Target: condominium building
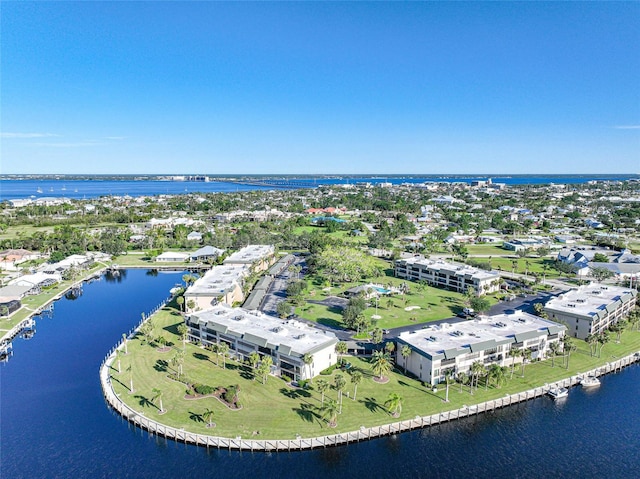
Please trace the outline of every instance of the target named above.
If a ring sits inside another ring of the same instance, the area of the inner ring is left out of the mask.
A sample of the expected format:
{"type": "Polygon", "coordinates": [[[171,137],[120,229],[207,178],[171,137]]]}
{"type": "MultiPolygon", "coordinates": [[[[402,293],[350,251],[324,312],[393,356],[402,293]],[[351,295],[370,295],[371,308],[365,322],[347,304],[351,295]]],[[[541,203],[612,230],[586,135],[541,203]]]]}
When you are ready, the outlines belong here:
{"type": "Polygon", "coordinates": [[[543,309],[550,319],[566,324],[568,328],[567,334],[577,338],[584,339],[591,334],[597,334],[603,332],[612,324],[626,317],[636,304],[637,291],[633,289],[597,283],[592,283],[564,293],[548,301],[543,309]]]}
{"type": "Polygon", "coordinates": [[[477,294],[481,295],[498,291],[500,286],[500,277],[498,273],[491,271],[486,271],[463,264],[446,262],[442,260],[430,260],[418,256],[409,258],[396,260],[394,264],[394,273],[396,277],[417,281],[423,280],[432,286],[447,288],[460,292],[466,292],[469,287],[473,287],[477,294]]]}
{"type": "Polygon", "coordinates": [[[266,270],[275,260],[275,249],[274,245],[249,245],[228,256],[222,263],[226,265],[246,265],[251,268],[252,272],[257,272],[266,270]]]}
{"type": "Polygon", "coordinates": [[[225,303],[231,305],[244,301],[243,287],[245,279],[250,273],[248,266],[241,264],[233,264],[216,266],[207,272],[200,278],[195,281],[184,293],[185,305],[187,312],[202,310],[208,309],[219,303],[225,303]]]}
{"type": "Polygon", "coordinates": [[[323,370],[336,363],[335,345],[339,341],[333,333],[316,328],[295,320],[285,320],[259,313],[250,312],[241,308],[233,308],[223,305],[219,305],[211,309],[191,314],[186,318],[190,339],[199,341],[205,346],[222,342],[226,343],[239,360],[246,360],[252,352],[257,352],[262,356],[270,356],[273,361],[272,374],[288,376],[295,380],[308,379],[317,375],[323,370]],[[312,361],[306,365],[303,358],[308,353],[312,361]]]}
{"type": "Polygon", "coordinates": [[[566,326],[523,312],[517,311],[511,314],[503,314],[491,316],[482,316],[475,320],[459,322],[443,323],[414,331],[402,332],[398,338],[397,363],[426,383],[433,385],[443,382],[447,371],[453,374],[464,373],[469,374],[472,364],[478,360],[484,365],[496,364],[506,366],[522,362],[523,356],[514,357],[509,352],[514,349],[530,350],[532,360],[545,358],[551,343],[561,341],[565,334],[566,326]],[[403,345],[408,345],[412,353],[407,357],[402,355],[403,345]]]}

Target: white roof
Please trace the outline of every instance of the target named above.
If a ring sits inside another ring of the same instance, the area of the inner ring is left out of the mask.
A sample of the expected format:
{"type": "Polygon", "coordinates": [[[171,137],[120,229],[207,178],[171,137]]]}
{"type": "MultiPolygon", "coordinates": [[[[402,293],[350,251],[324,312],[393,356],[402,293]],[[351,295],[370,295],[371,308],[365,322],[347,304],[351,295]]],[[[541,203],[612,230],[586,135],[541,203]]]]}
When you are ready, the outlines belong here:
{"type": "Polygon", "coordinates": [[[241,308],[232,308],[222,304],[208,310],[192,314],[191,319],[197,318],[202,322],[220,325],[229,333],[234,333],[238,336],[242,336],[245,341],[255,344],[269,345],[273,348],[277,347],[284,354],[301,356],[307,353],[311,354],[327,347],[331,347],[338,341],[336,336],[331,332],[318,329],[301,322],[293,320],[284,320],[261,313],[250,312],[241,308]]]}
{"type": "Polygon", "coordinates": [[[188,253],[176,252],[166,252],[161,254],[156,257],[156,260],[169,259],[178,259],[185,260],[190,257],[188,253]]]}
{"type": "Polygon", "coordinates": [[[469,348],[473,351],[473,345],[486,346],[478,348],[483,350],[501,344],[521,341],[523,336],[528,339],[527,335],[532,336],[546,335],[550,334],[549,327],[553,331],[566,329],[563,325],[520,311],[514,313],[489,316],[482,316],[474,320],[451,323],[442,323],[418,330],[401,333],[399,338],[406,343],[421,351],[427,353],[432,357],[443,354],[447,351],[469,348]]]}
{"type": "Polygon", "coordinates": [[[26,275],[24,275],[9,282],[9,285],[16,285],[33,286],[45,283],[59,282],[63,279],[60,274],[47,274],[43,272],[37,272],[37,273],[26,275]]]}
{"type": "Polygon", "coordinates": [[[433,260],[417,257],[412,257],[404,259],[398,261],[413,265],[425,266],[429,269],[436,271],[444,271],[461,276],[468,276],[480,280],[499,279],[499,274],[492,271],[487,271],[469,266],[464,264],[448,262],[441,260],[433,260]]]}
{"type": "Polygon", "coordinates": [[[548,301],[545,306],[545,309],[559,312],[566,312],[574,315],[587,316],[592,316],[604,312],[608,306],[619,300],[624,296],[635,295],[635,291],[627,288],[597,283],[589,283],[591,284],[580,286],[578,289],[570,290],[548,301]]]}
{"type": "Polygon", "coordinates": [[[246,265],[219,265],[206,272],[204,276],[195,281],[186,291],[186,296],[199,296],[203,295],[207,296],[211,295],[222,294],[228,291],[237,284],[241,284],[242,279],[249,274],[249,272],[246,265]]]}
{"type": "Polygon", "coordinates": [[[274,253],[275,249],[273,245],[249,245],[234,253],[229,256],[224,260],[224,264],[242,263],[249,264],[261,259],[265,258],[274,253]]]}

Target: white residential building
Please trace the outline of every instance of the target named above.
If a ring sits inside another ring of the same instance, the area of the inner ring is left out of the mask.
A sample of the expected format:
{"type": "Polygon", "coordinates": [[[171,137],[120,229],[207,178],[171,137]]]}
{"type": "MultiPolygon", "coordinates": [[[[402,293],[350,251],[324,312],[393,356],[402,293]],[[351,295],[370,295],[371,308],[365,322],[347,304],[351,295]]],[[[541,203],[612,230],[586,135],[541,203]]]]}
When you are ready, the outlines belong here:
{"type": "Polygon", "coordinates": [[[430,260],[418,256],[409,258],[396,260],[394,264],[394,273],[396,277],[417,281],[424,280],[431,286],[447,288],[460,292],[466,292],[469,287],[473,287],[478,295],[499,291],[499,283],[500,277],[498,273],[475,268],[464,264],[452,263],[441,260],[430,260]]]}
{"type": "Polygon", "coordinates": [[[239,360],[246,360],[253,351],[257,352],[262,356],[270,356],[273,361],[272,374],[288,376],[295,380],[308,379],[316,376],[323,370],[336,363],[335,345],[339,341],[333,333],[316,328],[295,320],[285,320],[259,313],[250,312],[240,308],[231,308],[227,306],[219,305],[209,310],[191,314],[186,320],[189,331],[190,339],[200,341],[204,346],[223,342],[227,344],[239,360]],[[311,355],[312,361],[308,365],[302,360],[305,354],[311,355]]]}
{"type": "Polygon", "coordinates": [[[230,255],[224,260],[223,264],[228,265],[235,264],[246,265],[254,271],[264,271],[275,261],[275,249],[274,245],[249,245],[230,255]]]}
{"type": "Polygon", "coordinates": [[[463,373],[468,374],[473,363],[480,360],[484,365],[497,364],[508,367],[515,362],[522,362],[522,356],[515,358],[508,353],[513,349],[530,350],[532,359],[544,359],[551,343],[561,341],[566,330],[565,326],[524,312],[516,311],[515,313],[490,316],[482,316],[475,320],[453,323],[442,323],[414,331],[402,332],[398,338],[397,363],[426,383],[434,385],[444,381],[445,372],[449,371],[454,374],[463,373]],[[412,354],[405,358],[401,353],[402,345],[409,345],[412,354]]]}
{"type": "Polygon", "coordinates": [[[245,265],[239,265],[225,265],[215,266],[192,284],[184,293],[186,311],[196,311],[209,309],[221,302],[231,306],[235,303],[239,303],[244,301],[243,287],[245,279],[250,273],[249,268],[245,265]],[[188,306],[193,302],[193,307],[188,306]]]}
{"type": "Polygon", "coordinates": [[[635,306],[637,293],[632,289],[595,283],[581,286],[577,289],[566,292],[548,301],[544,308],[550,319],[566,324],[568,328],[567,334],[580,339],[585,339],[588,335],[601,333],[614,323],[626,317],[635,306]]]}
{"type": "Polygon", "coordinates": [[[164,252],[156,257],[155,260],[157,262],[185,262],[189,260],[190,255],[186,253],[176,252],[164,252]]]}

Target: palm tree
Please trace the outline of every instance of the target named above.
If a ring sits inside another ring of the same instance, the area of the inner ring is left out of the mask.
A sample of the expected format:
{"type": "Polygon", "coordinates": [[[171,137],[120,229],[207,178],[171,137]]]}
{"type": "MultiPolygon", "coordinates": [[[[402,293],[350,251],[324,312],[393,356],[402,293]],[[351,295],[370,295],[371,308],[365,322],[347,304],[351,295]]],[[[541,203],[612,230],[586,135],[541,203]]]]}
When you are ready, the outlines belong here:
{"type": "MultiPolygon", "coordinates": [[[[248,358],[250,363],[251,367],[255,370],[260,361],[260,354],[256,351],[252,351],[254,352],[250,353],[248,358]]],[[[255,373],[254,375],[254,380],[255,378],[255,373]]]]}
{"type": "Polygon", "coordinates": [[[118,369],[118,373],[121,374],[121,362],[122,350],[118,349],[116,349],[116,354],[118,369]]]}
{"type": "Polygon", "coordinates": [[[546,276],[548,269],[549,271],[549,266],[546,262],[542,264],[543,274],[543,283],[541,284],[545,284],[546,280],[546,276]]]}
{"type": "Polygon", "coordinates": [[[394,302],[392,298],[390,297],[389,297],[386,302],[386,307],[387,309],[391,309],[394,305],[394,302]]]}
{"type": "Polygon", "coordinates": [[[390,414],[394,417],[399,417],[401,413],[402,409],[402,404],[403,398],[398,393],[393,392],[388,395],[387,401],[385,401],[384,406],[389,410],[390,414]]]}
{"type": "Polygon", "coordinates": [[[184,296],[178,296],[176,299],[176,303],[178,304],[179,308],[183,313],[184,311],[184,305],[185,301],[184,296]]]}
{"type": "Polygon", "coordinates": [[[321,407],[324,407],[324,396],[329,387],[329,382],[324,379],[318,379],[316,383],[316,386],[318,390],[321,394],[321,407]]]}
{"type": "Polygon", "coordinates": [[[509,355],[512,359],[511,366],[511,378],[513,378],[514,371],[515,367],[516,358],[524,356],[523,355],[523,351],[517,348],[513,348],[509,350],[509,355]]]}
{"type": "Polygon", "coordinates": [[[342,364],[342,356],[347,353],[348,349],[348,344],[344,341],[340,341],[335,345],[335,350],[338,356],[338,363],[342,364]]]}
{"type": "Polygon", "coordinates": [[[188,327],[183,323],[179,325],[177,329],[181,339],[183,343],[183,349],[187,348],[186,347],[186,342],[188,338],[188,327]]]}
{"type": "Polygon", "coordinates": [[[127,343],[127,336],[124,332],[122,335],[123,341],[124,353],[127,354],[128,354],[127,343]]]}
{"type": "Polygon", "coordinates": [[[505,369],[498,364],[495,363],[490,366],[487,377],[487,381],[490,378],[494,380],[497,388],[500,388],[505,378],[505,369]]]}
{"type": "Polygon", "coordinates": [[[404,371],[406,375],[407,370],[406,366],[408,357],[410,357],[412,353],[412,350],[410,346],[405,344],[406,345],[403,345],[400,351],[403,358],[404,371]]]}
{"type": "Polygon", "coordinates": [[[339,413],[340,415],[342,411],[343,390],[346,385],[346,381],[342,374],[337,374],[334,378],[334,382],[336,389],[338,393],[339,413]]]}
{"type": "Polygon", "coordinates": [[[456,379],[460,384],[460,393],[462,393],[463,387],[470,377],[464,372],[458,372],[456,379]]]}
{"type": "Polygon", "coordinates": [[[182,366],[184,362],[185,356],[185,355],[184,351],[177,350],[171,360],[172,365],[177,366],[178,368],[178,375],[182,377],[183,371],[182,366]]]}
{"type": "Polygon", "coordinates": [[[225,342],[220,342],[218,345],[217,349],[217,353],[221,355],[222,356],[223,364],[222,368],[226,370],[226,356],[230,348],[228,344],[225,342]]]}
{"type": "Polygon", "coordinates": [[[627,328],[628,322],[625,320],[620,320],[609,328],[611,331],[616,333],[617,337],[616,342],[620,344],[621,336],[622,332],[627,328]]]}
{"type": "Polygon", "coordinates": [[[263,357],[258,367],[257,372],[261,375],[263,384],[266,384],[268,376],[270,373],[273,362],[271,356],[263,356],[263,357]]]}
{"type": "Polygon", "coordinates": [[[133,372],[132,367],[130,364],[127,368],[127,372],[129,372],[130,378],[130,393],[132,393],[134,392],[133,385],[133,372]]]}
{"type": "Polygon", "coordinates": [[[549,344],[549,348],[551,353],[552,365],[552,367],[554,367],[555,357],[558,353],[560,350],[560,346],[558,342],[554,341],[549,344]]]}
{"type": "Polygon", "coordinates": [[[389,341],[385,343],[385,349],[392,357],[394,350],[395,352],[395,343],[391,342],[393,341],[389,341]]]}
{"type": "Polygon", "coordinates": [[[563,348],[566,355],[567,361],[566,368],[569,369],[569,358],[571,357],[571,353],[577,349],[577,348],[570,336],[566,336],[562,339],[563,343],[563,348]]]}
{"type": "Polygon", "coordinates": [[[485,369],[484,364],[480,361],[474,361],[471,366],[472,380],[471,385],[473,389],[474,380],[475,378],[475,387],[477,390],[478,381],[479,377],[484,373],[485,369]]]}
{"type": "Polygon", "coordinates": [[[328,425],[332,428],[337,426],[337,418],[339,413],[339,409],[338,404],[334,399],[328,399],[326,403],[321,407],[322,413],[322,417],[328,420],[328,425]]]}
{"type": "Polygon", "coordinates": [[[597,351],[598,338],[597,334],[588,334],[585,340],[589,345],[590,347],[590,355],[593,356],[597,351]]]}
{"type": "Polygon", "coordinates": [[[361,372],[356,370],[351,373],[351,382],[354,386],[354,390],[353,401],[357,400],[356,399],[357,390],[358,384],[362,382],[363,376],[361,372]]]}
{"type": "Polygon", "coordinates": [[[598,335],[598,343],[599,347],[598,356],[600,359],[602,349],[606,343],[610,342],[610,338],[609,334],[605,331],[598,335]]]}
{"type": "Polygon", "coordinates": [[[387,352],[381,351],[374,351],[372,358],[372,364],[371,368],[373,372],[377,375],[380,381],[382,381],[385,379],[385,375],[391,372],[392,368],[389,355],[387,352]]]}
{"type": "Polygon", "coordinates": [[[152,404],[153,403],[157,400],[159,401],[159,412],[161,413],[165,412],[164,411],[162,400],[162,397],[163,393],[160,389],[154,388],[153,387],[152,393],[153,391],[154,395],[151,400],[152,404]]]}
{"type": "Polygon", "coordinates": [[[309,353],[305,353],[302,357],[302,360],[304,364],[308,367],[308,371],[309,373],[307,377],[309,379],[311,379],[312,375],[311,370],[311,364],[312,366],[314,360],[313,356],[309,353]]]}
{"type": "Polygon", "coordinates": [[[203,412],[202,416],[205,421],[207,421],[207,425],[206,427],[210,428],[214,426],[214,424],[212,420],[214,416],[214,411],[208,408],[203,412]]]}
{"type": "Polygon", "coordinates": [[[522,377],[524,377],[525,364],[526,362],[531,360],[531,358],[532,354],[530,349],[524,349],[523,351],[522,349],[523,356],[523,360],[521,365],[522,377]]]}
{"type": "Polygon", "coordinates": [[[444,372],[445,383],[446,387],[445,398],[445,402],[449,402],[449,389],[451,382],[453,378],[453,370],[449,369],[444,372]]]}

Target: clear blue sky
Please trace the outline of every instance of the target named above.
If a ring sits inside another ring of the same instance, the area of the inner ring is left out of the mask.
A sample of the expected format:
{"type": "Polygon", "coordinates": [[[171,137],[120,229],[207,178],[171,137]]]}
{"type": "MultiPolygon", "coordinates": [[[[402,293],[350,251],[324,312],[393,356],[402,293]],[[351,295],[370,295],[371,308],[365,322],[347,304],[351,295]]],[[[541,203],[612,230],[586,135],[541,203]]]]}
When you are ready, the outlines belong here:
{"type": "Polygon", "coordinates": [[[423,174],[460,173],[639,173],[640,165],[640,2],[563,3],[370,3],[16,2],[1,2],[1,173],[259,173],[400,173],[423,174]]]}

